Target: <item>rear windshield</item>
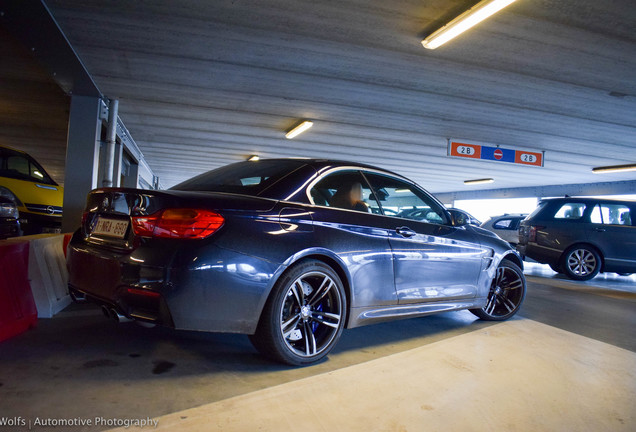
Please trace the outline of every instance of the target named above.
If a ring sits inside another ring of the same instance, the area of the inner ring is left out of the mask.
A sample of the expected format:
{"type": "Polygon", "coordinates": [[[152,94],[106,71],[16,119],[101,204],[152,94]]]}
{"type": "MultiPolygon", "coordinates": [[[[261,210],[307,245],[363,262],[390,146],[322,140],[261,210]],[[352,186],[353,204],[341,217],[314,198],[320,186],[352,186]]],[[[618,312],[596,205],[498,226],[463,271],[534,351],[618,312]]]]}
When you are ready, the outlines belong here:
{"type": "Polygon", "coordinates": [[[237,193],[246,195],[257,196],[290,173],[307,164],[301,160],[266,160],[262,161],[249,161],[236,163],[212,170],[185,181],[171,188],[173,190],[222,192],[237,193]]]}
{"type": "Polygon", "coordinates": [[[58,185],[46,172],[41,165],[36,162],[32,157],[24,153],[5,148],[0,148],[0,176],[15,179],[36,182],[41,184],[58,185]]]}
{"type": "Polygon", "coordinates": [[[548,201],[540,201],[537,207],[526,219],[527,220],[533,219],[533,218],[537,216],[548,203],[548,201]]]}

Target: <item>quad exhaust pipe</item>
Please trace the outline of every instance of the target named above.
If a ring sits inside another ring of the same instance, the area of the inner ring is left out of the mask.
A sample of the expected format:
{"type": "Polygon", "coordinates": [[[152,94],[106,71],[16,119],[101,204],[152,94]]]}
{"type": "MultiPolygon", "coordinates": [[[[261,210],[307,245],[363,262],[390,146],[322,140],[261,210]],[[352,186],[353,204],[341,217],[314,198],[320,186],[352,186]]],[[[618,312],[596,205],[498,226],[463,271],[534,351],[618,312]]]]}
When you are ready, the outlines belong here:
{"type": "Polygon", "coordinates": [[[125,317],[127,316],[122,315],[115,310],[114,308],[103,305],[101,308],[102,312],[106,318],[112,319],[116,322],[121,323],[128,322],[132,321],[132,319],[125,317]]]}

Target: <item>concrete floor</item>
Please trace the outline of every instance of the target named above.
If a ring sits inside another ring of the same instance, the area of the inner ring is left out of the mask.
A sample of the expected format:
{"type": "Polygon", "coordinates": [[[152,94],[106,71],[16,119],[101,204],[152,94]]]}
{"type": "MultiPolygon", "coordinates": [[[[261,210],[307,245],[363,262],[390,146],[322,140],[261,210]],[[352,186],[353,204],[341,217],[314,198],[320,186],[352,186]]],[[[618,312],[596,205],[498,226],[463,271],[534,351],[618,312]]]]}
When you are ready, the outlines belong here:
{"type": "Polygon", "coordinates": [[[483,323],[465,311],[347,330],[328,360],[312,367],[294,368],[274,364],[258,356],[245,336],[180,332],[162,328],[148,329],[132,324],[117,325],[105,320],[97,308],[74,305],[52,319],[40,320],[37,328],[0,344],[0,430],[28,430],[28,425],[15,427],[1,426],[2,418],[30,422],[34,430],[97,431],[125,425],[122,420],[158,420],[157,429],[186,431],[215,430],[233,431],[264,430],[352,431],[495,430],[526,431],[557,430],[598,431],[636,431],[636,424],[636,276],[602,275],[587,283],[572,282],[539,265],[527,265],[528,287],[526,302],[517,317],[507,323],[483,323]]]}

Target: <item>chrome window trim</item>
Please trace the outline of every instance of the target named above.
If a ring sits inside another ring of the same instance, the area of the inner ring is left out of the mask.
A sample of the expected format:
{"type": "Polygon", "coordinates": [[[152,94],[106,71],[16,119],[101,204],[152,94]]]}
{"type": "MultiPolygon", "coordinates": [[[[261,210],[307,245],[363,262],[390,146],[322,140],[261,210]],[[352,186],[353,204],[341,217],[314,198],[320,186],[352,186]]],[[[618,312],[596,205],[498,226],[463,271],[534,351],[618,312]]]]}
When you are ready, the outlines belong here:
{"type": "MultiPolygon", "coordinates": [[[[306,188],[305,193],[311,205],[320,207],[333,208],[333,207],[319,205],[315,203],[310,193],[310,191],[315,185],[317,183],[327,176],[340,171],[354,171],[361,172],[363,176],[365,172],[369,172],[391,177],[395,178],[415,186],[420,189],[415,183],[405,178],[391,174],[381,170],[357,166],[340,166],[329,169],[321,173],[313,180],[309,184],[306,188]]],[[[365,181],[368,181],[365,176],[365,181]]]]}
{"type": "MultiPolygon", "coordinates": [[[[330,168],[321,173],[309,183],[305,190],[305,193],[311,205],[317,207],[334,209],[334,207],[327,206],[316,204],[311,196],[310,191],[317,183],[327,176],[340,171],[356,171],[360,172],[369,186],[369,180],[366,178],[365,173],[372,173],[402,181],[412,186],[416,189],[424,194],[438,204],[441,209],[447,213],[448,212],[445,206],[432,194],[424,190],[416,183],[405,177],[378,169],[357,166],[351,165],[330,168]]],[[[377,216],[393,217],[402,220],[411,220],[381,213],[377,216]]],[[[340,210],[355,212],[360,213],[355,210],[342,209],[338,208],[340,210]]],[[[446,225],[445,223],[436,225],[446,225]]],[[[446,222],[450,222],[451,218],[446,222]]],[[[435,223],[429,222],[427,222],[433,224],[435,223]]]]}

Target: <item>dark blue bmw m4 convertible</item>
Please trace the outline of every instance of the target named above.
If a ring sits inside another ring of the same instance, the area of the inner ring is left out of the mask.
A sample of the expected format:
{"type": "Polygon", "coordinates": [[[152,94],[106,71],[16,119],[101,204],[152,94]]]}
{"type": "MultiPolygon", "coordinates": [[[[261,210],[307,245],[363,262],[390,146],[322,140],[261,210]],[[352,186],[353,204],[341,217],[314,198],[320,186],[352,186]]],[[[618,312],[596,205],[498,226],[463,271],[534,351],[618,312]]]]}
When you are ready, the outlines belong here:
{"type": "Polygon", "coordinates": [[[89,194],[81,228],[74,235],[68,249],[69,289],[73,299],[97,302],[112,317],[153,323],[180,329],[248,334],[258,350],[273,359],[295,365],[315,363],[327,355],[337,342],[343,329],[395,319],[416,317],[438,312],[465,309],[486,320],[503,320],[515,315],[524,300],[526,287],[521,259],[508,243],[450,213],[434,197],[408,179],[376,167],[341,161],[298,159],[275,159],[235,163],[200,175],[165,191],[113,188],[96,189],[89,194]]]}

